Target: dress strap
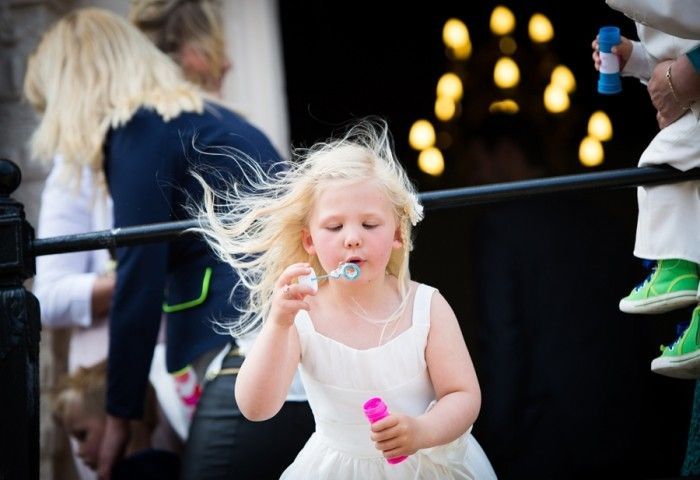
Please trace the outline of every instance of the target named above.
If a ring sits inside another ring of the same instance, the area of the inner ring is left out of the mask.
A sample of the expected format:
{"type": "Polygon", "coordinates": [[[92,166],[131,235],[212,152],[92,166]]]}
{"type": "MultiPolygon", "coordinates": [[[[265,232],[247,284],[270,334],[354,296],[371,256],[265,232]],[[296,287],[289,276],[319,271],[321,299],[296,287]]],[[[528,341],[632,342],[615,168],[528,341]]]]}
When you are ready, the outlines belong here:
{"type": "Polygon", "coordinates": [[[430,310],[432,297],[436,289],[424,284],[419,284],[416,290],[414,300],[412,324],[415,325],[430,325],[430,310]]]}
{"type": "Polygon", "coordinates": [[[296,315],[294,322],[296,327],[299,334],[308,333],[314,331],[313,325],[310,318],[309,313],[305,310],[299,310],[296,315]]]}

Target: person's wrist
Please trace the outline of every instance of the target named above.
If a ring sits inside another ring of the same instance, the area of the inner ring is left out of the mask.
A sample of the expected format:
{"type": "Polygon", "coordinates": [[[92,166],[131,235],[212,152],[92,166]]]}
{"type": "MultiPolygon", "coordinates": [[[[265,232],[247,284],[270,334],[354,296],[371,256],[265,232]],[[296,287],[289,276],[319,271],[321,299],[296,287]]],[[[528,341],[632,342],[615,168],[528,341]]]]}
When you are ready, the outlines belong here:
{"type": "Polygon", "coordinates": [[[692,101],[684,101],[679,94],[679,93],[674,86],[673,81],[672,68],[675,62],[669,62],[665,75],[667,85],[672,97],[679,106],[684,110],[688,110],[694,102],[692,101]]]}

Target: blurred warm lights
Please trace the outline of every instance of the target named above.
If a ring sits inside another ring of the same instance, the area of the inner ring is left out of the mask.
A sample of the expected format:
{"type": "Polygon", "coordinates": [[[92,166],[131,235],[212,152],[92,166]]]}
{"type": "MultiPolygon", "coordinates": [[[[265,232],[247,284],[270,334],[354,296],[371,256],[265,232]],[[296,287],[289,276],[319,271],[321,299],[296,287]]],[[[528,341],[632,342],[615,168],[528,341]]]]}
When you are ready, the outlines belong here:
{"type": "Polygon", "coordinates": [[[613,134],[612,124],[607,114],[602,111],[596,111],[591,116],[588,123],[588,134],[600,141],[607,141],[611,139],[613,134]]]}
{"type": "Polygon", "coordinates": [[[575,91],[576,87],[576,81],[574,76],[570,69],[564,65],[559,65],[555,67],[551,74],[551,83],[559,86],[563,88],[567,93],[571,93],[575,91]]]}
{"type": "Polygon", "coordinates": [[[456,111],[456,106],[454,101],[450,98],[442,96],[444,97],[438,97],[435,103],[435,114],[438,119],[444,122],[450,121],[455,115],[456,111]]]}
{"type": "Polygon", "coordinates": [[[512,37],[508,36],[503,36],[499,41],[499,48],[501,52],[505,55],[510,55],[514,54],[517,49],[517,43],[512,37]]]}
{"type": "Polygon", "coordinates": [[[495,84],[500,88],[505,89],[514,87],[519,83],[520,77],[520,72],[518,66],[515,61],[508,57],[501,57],[496,63],[493,76],[495,84]]]}
{"type": "Polygon", "coordinates": [[[513,31],[515,27],[515,17],[510,9],[504,6],[500,5],[495,7],[491,15],[490,22],[490,30],[496,35],[506,35],[513,31]]]}
{"type": "Polygon", "coordinates": [[[519,105],[514,100],[510,99],[504,99],[506,100],[495,101],[490,104],[489,109],[489,113],[498,113],[515,114],[519,112],[519,105]]]}
{"type": "Polygon", "coordinates": [[[472,47],[470,42],[461,47],[450,50],[450,53],[453,58],[459,60],[466,60],[470,57],[472,52],[472,47]]]}
{"type": "Polygon", "coordinates": [[[467,59],[471,54],[472,47],[468,30],[465,24],[460,19],[452,18],[447,20],[443,28],[443,41],[450,50],[453,56],[458,59],[463,60],[467,59]]]}
{"type": "Polygon", "coordinates": [[[544,43],[550,41],[554,35],[553,27],[549,19],[545,15],[538,13],[534,13],[530,19],[528,27],[529,36],[534,43],[544,43]]]}
{"type": "Polygon", "coordinates": [[[415,121],[409,132],[409,143],[411,147],[417,150],[423,150],[433,146],[435,143],[435,131],[431,123],[427,120],[422,119],[415,121]]]}
{"type": "Polygon", "coordinates": [[[437,86],[437,96],[450,98],[454,101],[458,101],[462,98],[463,92],[463,87],[461,79],[455,74],[450,72],[443,75],[439,80],[437,86]]]}
{"type": "Polygon", "coordinates": [[[444,159],[440,150],[434,147],[431,147],[424,150],[419,154],[418,161],[418,165],[421,171],[433,176],[440,176],[444,171],[444,159]]]}
{"type": "MultiPolygon", "coordinates": [[[[570,68],[562,64],[551,63],[554,58],[546,44],[552,41],[555,34],[552,22],[545,14],[533,13],[528,22],[528,33],[536,53],[546,61],[518,65],[514,58],[519,46],[515,39],[516,18],[512,10],[504,5],[498,5],[491,12],[489,26],[497,41],[498,51],[489,50],[488,54],[500,55],[493,67],[493,82],[500,91],[496,96],[501,98],[491,102],[488,109],[491,114],[513,115],[519,113],[522,105],[530,105],[530,98],[519,98],[520,104],[511,98],[516,92],[520,95],[531,92],[515,91],[521,80],[521,76],[536,75],[538,83],[552,69],[548,84],[543,91],[543,105],[550,114],[561,114],[571,108],[571,97],[577,89],[577,80],[570,68]],[[526,68],[522,73],[520,67],[526,68]]],[[[453,122],[463,114],[461,101],[469,84],[465,87],[462,80],[468,78],[462,61],[470,58],[473,52],[469,29],[463,20],[454,17],[446,20],[442,29],[442,37],[445,47],[445,54],[452,63],[453,68],[439,78],[436,87],[436,97],[434,105],[434,118],[416,120],[409,130],[409,145],[419,152],[417,160],[418,166],[425,174],[437,177],[444,174],[445,162],[443,151],[449,151],[454,141],[447,131],[436,132],[434,125],[442,127],[452,125],[444,122],[453,122]]],[[[589,118],[587,135],[580,143],[578,151],[581,164],[587,167],[596,167],[604,162],[603,142],[611,139],[613,134],[612,123],[604,111],[596,111],[589,118]]],[[[473,87],[479,95],[478,87],[473,87]]],[[[532,45],[524,47],[532,49],[532,45]]]]}
{"type": "Polygon", "coordinates": [[[552,113],[560,113],[566,111],[570,105],[570,100],[566,91],[558,85],[550,84],[545,88],[544,95],[544,105],[547,110],[552,113]]]}
{"type": "Polygon", "coordinates": [[[591,136],[586,136],[581,142],[579,148],[579,159],[582,165],[589,167],[594,167],[603,163],[604,155],[603,146],[599,140],[591,136]]]}

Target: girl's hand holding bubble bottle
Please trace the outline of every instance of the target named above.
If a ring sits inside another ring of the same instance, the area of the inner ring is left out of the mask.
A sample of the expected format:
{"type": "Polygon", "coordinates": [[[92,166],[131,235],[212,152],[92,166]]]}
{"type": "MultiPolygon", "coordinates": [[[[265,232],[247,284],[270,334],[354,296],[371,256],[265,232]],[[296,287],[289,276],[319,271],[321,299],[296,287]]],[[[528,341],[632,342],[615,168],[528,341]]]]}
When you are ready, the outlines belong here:
{"type": "MultiPolygon", "coordinates": [[[[387,406],[382,399],[378,397],[374,397],[364,403],[363,407],[365,415],[370,422],[370,423],[374,423],[384,418],[389,415],[389,412],[387,406]]],[[[405,460],[408,456],[397,456],[399,457],[388,458],[387,462],[391,464],[397,464],[405,460]]]]}

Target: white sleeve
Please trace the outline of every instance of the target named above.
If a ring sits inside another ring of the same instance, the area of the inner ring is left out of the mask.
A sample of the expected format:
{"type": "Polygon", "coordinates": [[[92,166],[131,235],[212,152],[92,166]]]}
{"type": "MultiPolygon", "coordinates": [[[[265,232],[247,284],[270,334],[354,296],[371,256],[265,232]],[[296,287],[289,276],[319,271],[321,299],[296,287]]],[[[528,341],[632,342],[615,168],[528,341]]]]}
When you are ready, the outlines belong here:
{"type": "MultiPolygon", "coordinates": [[[[37,257],[37,272],[34,285],[34,293],[40,301],[42,321],[45,326],[58,327],[79,326],[86,327],[92,325],[91,304],[93,286],[98,272],[90,251],[77,252],[37,257]]],[[[83,183],[91,182],[79,190],[64,185],[60,173],[62,161],[58,157],[47,179],[42,195],[37,236],[41,238],[87,232],[92,230],[92,216],[93,198],[90,193],[93,189],[92,179],[83,178],[83,183]]]]}
{"type": "Polygon", "coordinates": [[[632,41],[632,51],[629,59],[620,73],[624,76],[632,76],[638,78],[642,83],[646,84],[651,77],[655,62],[644,47],[643,43],[636,41],[632,41]]]}
{"type": "Polygon", "coordinates": [[[672,35],[688,39],[700,39],[700,2],[693,0],[606,0],[609,6],[623,13],[635,21],[672,35]]]}

